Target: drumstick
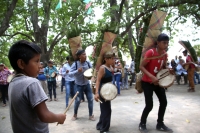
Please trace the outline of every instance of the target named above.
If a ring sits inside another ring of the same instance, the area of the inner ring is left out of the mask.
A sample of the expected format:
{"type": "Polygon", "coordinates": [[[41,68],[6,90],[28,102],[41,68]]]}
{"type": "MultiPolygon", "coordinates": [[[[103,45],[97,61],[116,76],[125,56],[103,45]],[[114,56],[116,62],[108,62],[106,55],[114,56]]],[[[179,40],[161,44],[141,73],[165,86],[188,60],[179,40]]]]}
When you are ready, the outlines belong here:
{"type": "Polygon", "coordinates": [[[98,101],[99,102],[102,104],[103,103],[99,98],[98,101]]]}
{"type": "MultiPolygon", "coordinates": [[[[70,103],[64,112],[65,115],[66,113],[69,109],[71,105],[79,93],[78,90],[77,92],[74,96],[70,103]]],[[[58,122],[57,125],[59,124],[58,122]]]]}

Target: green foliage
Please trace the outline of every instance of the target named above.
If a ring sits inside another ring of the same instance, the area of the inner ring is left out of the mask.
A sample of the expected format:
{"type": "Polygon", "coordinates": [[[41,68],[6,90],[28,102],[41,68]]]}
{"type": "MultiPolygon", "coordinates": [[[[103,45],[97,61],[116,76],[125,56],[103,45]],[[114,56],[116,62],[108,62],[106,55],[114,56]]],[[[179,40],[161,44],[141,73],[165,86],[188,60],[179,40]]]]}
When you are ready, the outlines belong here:
{"type": "MultiPolygon", "coordinates": [[[[109,6],[111,1],[105,0],[94,0],[92,4],[94,11],[96,7],[100,8],[104,11],[103,15],[103,19],[100,19],[96,22],[94,22],[96,16],[100,15],[93,13],[87,16],[85,9],[85,3],[83,3],[83,0],[68,0],[65,2],[63,2],[63,6],[61,9],[55,10],[58,0],[45,0],[39,1],[35,0],[31,1],[23,0],[18,0],[16,8],[9,24],[10,25],[5,34],[7,35],[0,38],[1,45],[0,46],[0,51],[2,55],[7,55],[8,50],[12,42],[23,39],[36,42],[41,46],[43,53],[48,55],[53,60],[57,61],[57,64],[63,62],[65,57],[71,53],[69,48],[68,41],[69,38],[77,36],[81,33],[83,48],[85,48],[90,45],[96,45],[96,55],[98,55],[100,51],[101,46],[103,39],[103,33],[107,31],[118,34],[118,36],[115,41],[116,44],[120,51],[124,53],[128,53],[130,49],[129,48],[129,43],[125,41],[128,35],[120,36],[123,31],[126,30],[129,25],[133,20],[137,18],[130,29],[133,33],[134,42],[133,45],[137,44],[142,45],[144,41],[144,37],[139,36],[139,28],[141,28],[143,23],[143,15],[137,19],[138,15],[156,6],[158,10],[168,11],[164,29],[170,32],[170,36],[174,36],[182,30],[174,28],[177,23],[185,23],[189,17],[191,19],[194,25],[199,26],[200,24],[199,17],[200,19],[199,8],[199,0],[194,0],[192,4],[188,1],[178,5],[179,6],[172,6],[178,1],[170,0],[167,1],[163,0],[151,0],[147,1],[141,0],[126,1],[128,8],[122,8],[122,13],[120,23],[118,22],[120,6],[121,1],[116,1],[117,5],[109,6]],[[38,22],[36,27],[33,26],[33,22],[38,18],[38,22]],[[35,19],[31,19],[34,14],[35,16],[37,12],[39,16],[35,19]],[[38,2],[37,7],[33,6],[33,1],[38,2]],[[50,11],[46,8],[50,4],[50,11]],[[111,18],[117,20],[111,22],[111,18]],[[47,31],[43,30],[46,26],[47,31]],[[53,48],[52,52],[49,48],[53,48]],[[40,28],[36,29],[37,25],[40,28]]],[[[0,6],[0,22],[2,22],[3,17],[8,6],[11,1],[7,0],[2,0],[0,6]]],[[[137,47],[136,52],[137,59],[136,64],[140,64],[138,59],[141,54],[142,47],[137,47]]],[[[0,59],[9,65],[6,56],[1,56],[0,59]]],[[[145,16],[152,13],[152,10],[144,15],[145,16]]],[[[180,3],[184,1],[179,1],[180,3]]]]}
{"type": "Polygon", "coordinates": [[[196,53],[197,56],[200,57],[200,44],[196,45],[194,45],[193,48],[195,49],[196,53]]]}
{"type": "Polygon", "coordinates": [[[67,37],[68,39],[79,36],[81,33],[81,28],[77,25],[73,26],[68,27],[67,33],[67,37]]]}

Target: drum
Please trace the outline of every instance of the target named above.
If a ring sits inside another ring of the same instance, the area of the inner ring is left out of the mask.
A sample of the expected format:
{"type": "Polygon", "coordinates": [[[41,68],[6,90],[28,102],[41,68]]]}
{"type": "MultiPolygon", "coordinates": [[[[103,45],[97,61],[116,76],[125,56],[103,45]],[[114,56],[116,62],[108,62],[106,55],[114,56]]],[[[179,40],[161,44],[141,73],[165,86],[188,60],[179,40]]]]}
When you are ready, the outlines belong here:
{"type": "Polygon", "coordinates": [[[158,78],[159,82],[159,86],[166,88],[170,87],[173,83],[175,79],[175,75],[171,74],[168,69],[163,69],[159,71],[156,76],[158,78]]]}
{"type": "Polygon", "coordinates": [[[55,73],[54,71],[51,75],[52,78],[55,78],[57,75],[56,71],[55,73]]]}
{"type": "Polygon", "coordinates": [[[117,90],[116,86],[111,83],[105,83],[101,88],[100,93],[101,97],[107,101],[114,100],[112,99],[116,98],[117,94],[117,90]]]}
{"type": "Polygon", "coordinates": [[[91,79],[93,75],[92,73],[93,71],[91,67],[90,69],[88,69],[83,73],[84,77],[88,79],[89,81],[91,79]]]}
{"type": "Polygon", "coordinates": [[[7,81],[9,84],[14,77],[14,74],[12,74],[7,77],[7,81]]]}

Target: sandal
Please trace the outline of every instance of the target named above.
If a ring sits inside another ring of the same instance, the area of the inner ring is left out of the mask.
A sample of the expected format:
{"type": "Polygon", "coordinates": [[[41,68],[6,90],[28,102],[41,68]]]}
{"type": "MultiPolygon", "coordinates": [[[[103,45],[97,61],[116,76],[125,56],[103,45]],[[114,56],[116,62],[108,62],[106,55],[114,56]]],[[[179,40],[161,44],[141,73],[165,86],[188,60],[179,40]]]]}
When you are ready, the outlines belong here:
{"type": "Polygon", "coordinates": [[[73,121],[77,120],[77,116],[73,116],[71,120],[73,121]]]}
{"type": "Polygon", "coordinates": [[[57,101],[56,97],[54,100],[55,101],[57,101]]]}
{"type": "Polygon", "coordinates": [[[51,102],[52,100],[53,99],[49,99],[48,102],[51,102]]]}
{"type": "Polygon", "coordinates": [[[93,121],[97,120],[93,117],[95,116],[93,115],[89,117],[89,120],[93,121]]]}
{"type": "Polygon", "coordinates": [[[5,107],[6,105],[7,104],[3,104],[2,107],[5,107]]]}

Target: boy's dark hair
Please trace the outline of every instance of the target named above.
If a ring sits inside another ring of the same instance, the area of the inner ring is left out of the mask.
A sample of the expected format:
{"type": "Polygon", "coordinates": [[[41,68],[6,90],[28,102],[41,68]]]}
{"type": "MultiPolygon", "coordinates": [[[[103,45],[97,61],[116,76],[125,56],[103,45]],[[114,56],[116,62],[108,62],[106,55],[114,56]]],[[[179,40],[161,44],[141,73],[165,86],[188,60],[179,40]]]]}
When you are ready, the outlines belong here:
{"type": "Polygon", "coordinates": [[[17,64],[17,62],[20,58],[21,59],[27,64],[28,64],[30,59],[31,59],[37,54],[41,54],[41,50],[39,46],[31,42],[29,42],[25,40],[21,40],[17,42],[12,45],[9,51],[8,56],[10,63],[14,70],[16,70],[18,73],[20,70],[20,69],[17,64]]]}
{"type": "Polygon", "coordinates": [[[188,51],[186,50],[185,50],[181,53],[186,53],[187,55],[188,51]]]}
{"type": "Polygon", "coordinates": [[[169,41],[169,36],[164,33],[162,33],[158,36],[157,41],[169,41]]]}

